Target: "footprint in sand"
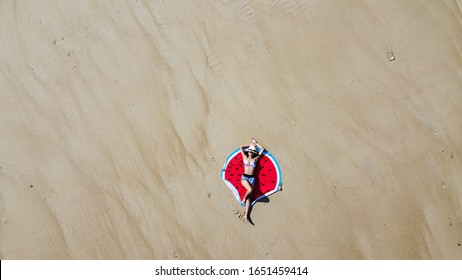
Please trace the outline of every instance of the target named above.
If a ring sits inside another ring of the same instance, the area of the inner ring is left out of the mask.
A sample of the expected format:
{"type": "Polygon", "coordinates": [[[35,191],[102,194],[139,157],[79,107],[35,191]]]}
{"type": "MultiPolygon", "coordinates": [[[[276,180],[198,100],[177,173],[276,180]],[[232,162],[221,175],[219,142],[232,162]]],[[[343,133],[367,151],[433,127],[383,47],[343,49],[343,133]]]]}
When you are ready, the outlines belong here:
{"type": "Polygon", "coordinates": [[[243,212],[237,210],[233,210],[233,212],[240,220],[244,221],[246,219],[244,219],[245,217],[243,212]]]}

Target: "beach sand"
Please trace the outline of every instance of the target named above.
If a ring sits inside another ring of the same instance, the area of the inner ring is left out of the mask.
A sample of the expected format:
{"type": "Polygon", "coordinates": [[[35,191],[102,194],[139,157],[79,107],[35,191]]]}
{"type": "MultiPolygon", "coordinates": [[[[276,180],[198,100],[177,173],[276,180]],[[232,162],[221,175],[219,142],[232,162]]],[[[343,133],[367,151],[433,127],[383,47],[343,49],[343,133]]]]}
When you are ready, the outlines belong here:
{"type": "Polygon", "coordinates": [[[462,6],[460,1],[204,1],[2,1],[0,11],[0,259],[462,259],[462,6]],[[232,211],[242,209],[219,175],[229,152],[248,142],[253,136],[278,159],[283,175],[283,191],[269,197],[269,202],[256,204],[251,214],[254,226],[239,220],[232,211]]]}

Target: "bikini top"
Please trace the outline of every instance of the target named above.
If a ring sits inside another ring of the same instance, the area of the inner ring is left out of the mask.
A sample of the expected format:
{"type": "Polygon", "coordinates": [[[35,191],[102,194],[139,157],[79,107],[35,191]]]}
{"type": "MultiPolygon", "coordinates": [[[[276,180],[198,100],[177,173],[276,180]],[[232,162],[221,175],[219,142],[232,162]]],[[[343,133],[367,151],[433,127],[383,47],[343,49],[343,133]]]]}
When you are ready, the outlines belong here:
{"type": "Polygon", "coordinates": [[[249,161],[251,160],[244,160],[244,166],[251,166],[255,168],[256,166],[256,161],[252,162],[249,161]]]}

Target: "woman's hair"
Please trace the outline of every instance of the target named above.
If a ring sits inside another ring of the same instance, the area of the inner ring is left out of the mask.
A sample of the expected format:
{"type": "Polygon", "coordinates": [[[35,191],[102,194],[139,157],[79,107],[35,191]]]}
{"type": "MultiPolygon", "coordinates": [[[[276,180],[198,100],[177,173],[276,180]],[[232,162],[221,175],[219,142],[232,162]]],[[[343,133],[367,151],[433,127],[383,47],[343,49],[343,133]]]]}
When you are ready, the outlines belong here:
{"type": "Polygon", "coordinates": [[[245,153],[247,157],[251,156],[249,157],[254,158],[258,156],[258,154],[256,153],[254,153],[246,151],[245,153]]]}

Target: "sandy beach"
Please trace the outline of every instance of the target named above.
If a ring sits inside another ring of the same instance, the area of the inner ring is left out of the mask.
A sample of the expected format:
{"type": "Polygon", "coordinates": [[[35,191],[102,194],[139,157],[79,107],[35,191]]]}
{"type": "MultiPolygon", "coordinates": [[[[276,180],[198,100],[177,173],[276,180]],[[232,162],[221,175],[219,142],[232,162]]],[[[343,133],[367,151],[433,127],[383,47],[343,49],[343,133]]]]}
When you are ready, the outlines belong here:
{"type": "Polygon", "coordinates": [[[247,1],[161,1],[46,0],[40,1],[1,1],[0,12],[0,259],[462,259],[462,5],[460,1],[329,1],[313,0],[247,1]],[[243,209],[219,176],[229,152],[248,142],[253,136],[280,161],[284,189],[270,197],[267,203],[256,203],[251,214],[254,225],[240,221],[232,211],[243,209]]]}

